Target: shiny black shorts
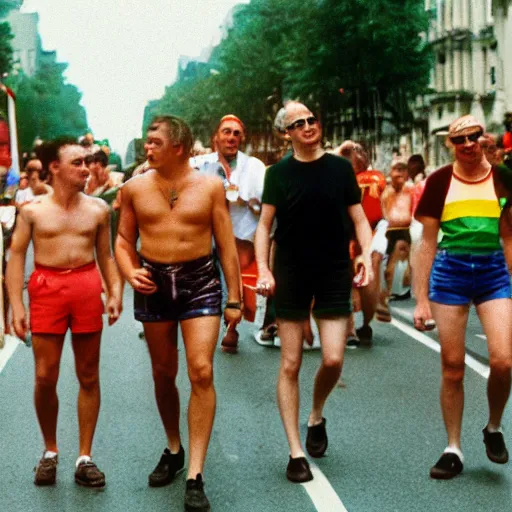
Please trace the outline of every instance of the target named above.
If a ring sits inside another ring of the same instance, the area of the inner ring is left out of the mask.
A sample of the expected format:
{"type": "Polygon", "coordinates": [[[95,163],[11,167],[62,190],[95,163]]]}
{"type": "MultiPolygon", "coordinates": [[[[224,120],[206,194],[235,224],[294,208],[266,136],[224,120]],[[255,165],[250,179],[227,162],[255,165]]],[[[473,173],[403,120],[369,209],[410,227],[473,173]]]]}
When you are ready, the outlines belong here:
{"type": "Polygon", "coordinates": [[[134,293],[134,309],[135,319],[142,322],[160,322],[177,321],[204,316],[221,316],[221,286],[219,272],[212,256],[208,255],[192,261],[170,264],[156,263],[140,257],[142,266],[150,271],[152,279],[158,287],[157,291],[150,295],[144,295],[136,291],[134,293]]]}

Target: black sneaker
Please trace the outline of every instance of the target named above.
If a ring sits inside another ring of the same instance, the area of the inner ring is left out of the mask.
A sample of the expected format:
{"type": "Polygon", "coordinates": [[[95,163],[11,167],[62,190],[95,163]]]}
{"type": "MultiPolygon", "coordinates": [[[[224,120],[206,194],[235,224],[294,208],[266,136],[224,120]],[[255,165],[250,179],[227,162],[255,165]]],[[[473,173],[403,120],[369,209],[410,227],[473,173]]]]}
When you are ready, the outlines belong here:
{"type": "Polygon", "coordinates": [[[80,485],[87,487],[105,487],[105,477],[104,473],[100,471],[94,462],[90,461],[81,462],[76,469],[75,474],[75,482],[80,485]]]}
{"type": "Polygon", "coordinates": [[[486,453],[489,459],[493,462],[499,464],[503,464],[507,463],[509,459],[509,455],[505,443],[503,435],[501,432],[496,432],[490,433],[486,427],[482,430],[484,437],[484,441],[486,448],[486,453]]]}
{"type": "Polygon", "coordinates": [[[372,345],[373,332],[372,328],[368,325],[364,325],[357,329],[356,328],[356,333],[359,339],[360,339],[361,345],[370,346],[372,345]]]}
{"type": "Polygon", "coordinates": [[[302,483],[310,481],[313,479],[309,464],[305,457],[293,458],[290,455],[289,462],[287,468],[286,475],[288,480],[295,483],[302,483]]]}
{"type": "Polygon", "coordinates": [[[179,471],[183,470],[184,466],[184,459],[185,455],[183,447],[181,445],[178,454],[172,454],[168,448],[165,448],[158,464],[149,476],[148,481],[150,487],[159,487],[164,486],[170,483],[179,471]]]}
{"type": "Polygon", "coordinates": [[[54,485],[56,482],[56,475],[58,460],[58,456],[50,458],[44,458],[44,454],[36,468],[34,468],[35,473],[34,484],[38,486],[45,486],[54,485]]]}
{"type": "Polygon", "coordinates": [[[196,479],[190,479],[186,481],[186,485],[184,505],[186,512],[208,512],[211,510],[209,502],[204,492],[204,483],[201,474],[197,474],[196,479]]]}
{"type": "Polygon", "coordinates": [[[350,349],[354,349],[359,347],[360,345],[360,340],[358,336],[353,334],[348,334],[347,339],[346,348],[350,349]]]}
{"type": "Polygon", "coordinates": [[[309,454],[310,455],[315,458],[319,458],[323,456],[326,450],[328,445],[328,441],[326,429],[326,422],[325,418],[322,418],[322,422],[318,425],[313,426],[308,428],[306,443],[306,448],[309,454]]]}
{"type": "Polygon", "coordinates": [[[463,464],[457,454],[451,453],[443,453],[443,454],[436,464],[430,469],[430,477],[434,479],[441,479],[445,480],[453,478],[462,472],[463,468],[463,464]]]}

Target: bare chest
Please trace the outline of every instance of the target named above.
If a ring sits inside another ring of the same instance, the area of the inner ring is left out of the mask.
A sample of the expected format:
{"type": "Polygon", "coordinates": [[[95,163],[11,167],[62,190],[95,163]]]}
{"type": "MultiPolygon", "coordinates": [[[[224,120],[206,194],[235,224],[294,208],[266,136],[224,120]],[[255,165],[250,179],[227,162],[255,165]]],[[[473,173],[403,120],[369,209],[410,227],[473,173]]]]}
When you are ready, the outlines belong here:
{"type": "Polygon", "coordinates": [[[212,203],[211,198],[207,190],[200,186],[196,187],[189,187],[184,190],[167,189],[152,187],[150,190],[142,191],[135,196],[133,203],[138,222],[140,224],[158,224],[167,222],[174,223],[178,221],[184,224],[202,224],[209,223],[211,218],[212,203]]]}
{"type": "Polygon", "coordinates": [[[98,220],[92,212],[75,211],[77,212],[47,211],[44,215],[40,215],[36,220],[34,227],[34,236],[50,239],[66,236],[92,238],[96,236],[98,225],[98,220]]]}

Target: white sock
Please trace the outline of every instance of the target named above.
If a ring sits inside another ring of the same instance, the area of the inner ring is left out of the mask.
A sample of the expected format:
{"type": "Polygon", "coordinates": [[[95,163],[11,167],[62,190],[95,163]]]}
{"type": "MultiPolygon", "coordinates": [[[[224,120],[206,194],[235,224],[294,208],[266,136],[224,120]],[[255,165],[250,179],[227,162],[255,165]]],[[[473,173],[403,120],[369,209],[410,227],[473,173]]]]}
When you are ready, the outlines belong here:
{"type": "Polygon", "coordinates": [[[488,424],[486,428],[489,433],[494,433],[498,432],[502,433],[502,431],[501,426],[496,427],[489,424],[488,424]]]}
{"type": "Polygon", "coordinates": [[[457,447],[448,446],[444,451],[444,453],[452,453],[457,455],[462,463],[464,463],[464,457],[462,451],[457,447]]]}
{"type": "Polygon", "coordinates": [[[82,463],[89,462],[92,460],[90,456],[86,455],[82,455],[78,457],[76,463],[76,467],[77,467],[82,463]]]}
{"type": "Polygon", "coordinates": [[[45,451],[43,458],[47,459],[56,458],[58,454],[57,453],[57,452],[46,450],[48,451],[45,451]]]}

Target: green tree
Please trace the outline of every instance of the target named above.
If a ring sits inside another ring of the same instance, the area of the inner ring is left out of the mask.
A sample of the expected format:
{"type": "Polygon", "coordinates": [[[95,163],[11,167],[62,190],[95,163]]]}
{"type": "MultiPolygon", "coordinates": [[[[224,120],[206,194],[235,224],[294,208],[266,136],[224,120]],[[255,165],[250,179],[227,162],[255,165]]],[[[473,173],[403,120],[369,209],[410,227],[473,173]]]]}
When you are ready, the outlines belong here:
{"type": "Polygon", "coordinates": [[[13,63],[12,60],[13,51],[10,42],[13,37],[10,29],[10,25],[6,22],[0,22],[0,80],[4,73],[9,72],[13,63]]]}
{"type": "Polygon", "coordinates": [[[30,150],[36,137],[46,140],[67,135],[78,137],[85,132],[88,126],[85,110],[80,103],[82,95],[74,85],[66,83],[63,73],[67,69],[67,64],[53,62],[43,64],[37,71],[33,77],[28,77],[22,73],[15,77],[9,79],[9,84],[17,95],[17,114],[19,142],[22,151],[30,150]]]}
{"type": "Polygon", "coordinates": [[[238,115],[249,125],[261,128],[262,122],[268,126],[283,98],[301,99],[326,119],[330,115],[339,117],[340,112],[346,112],[350,120],[346,128],[381,132],[383,119],[387,119],[400,131],[405,131],[412,120],[410,102],[426,88],[432,62],[429,51],[419,35],[428,28],[423,0],[310,0],[253,0],[248,4],[240,6],[234,17],[234,23],[227,36],[214,51],[209,63],[189,73],[180,73],[176,82],[168,88],[159,102],[153,102],[149,110],[153,113],[164,110],[185,117],[197,134],[228,111],[238,115]]]}

